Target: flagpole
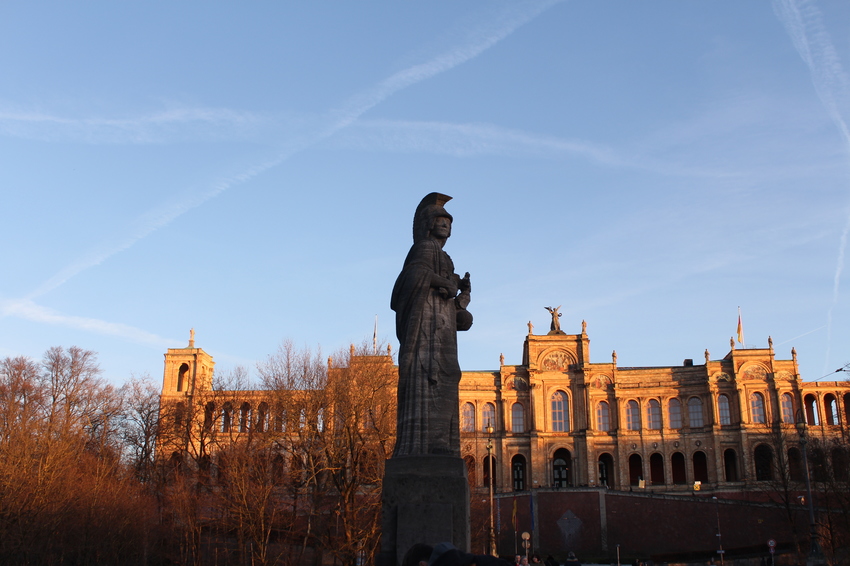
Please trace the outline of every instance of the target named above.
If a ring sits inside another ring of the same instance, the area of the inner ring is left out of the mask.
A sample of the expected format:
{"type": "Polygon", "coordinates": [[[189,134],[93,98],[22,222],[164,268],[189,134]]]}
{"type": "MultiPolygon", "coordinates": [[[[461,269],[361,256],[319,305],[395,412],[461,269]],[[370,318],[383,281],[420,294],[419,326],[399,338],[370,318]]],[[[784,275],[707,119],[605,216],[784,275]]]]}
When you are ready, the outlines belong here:
{"type": "Polygon", "coordinates": [[[373,343],[374,355],[378,355],[377,339],[378,325],[378,316],[376,313],[375,320],[373,338],[373,343]]]}

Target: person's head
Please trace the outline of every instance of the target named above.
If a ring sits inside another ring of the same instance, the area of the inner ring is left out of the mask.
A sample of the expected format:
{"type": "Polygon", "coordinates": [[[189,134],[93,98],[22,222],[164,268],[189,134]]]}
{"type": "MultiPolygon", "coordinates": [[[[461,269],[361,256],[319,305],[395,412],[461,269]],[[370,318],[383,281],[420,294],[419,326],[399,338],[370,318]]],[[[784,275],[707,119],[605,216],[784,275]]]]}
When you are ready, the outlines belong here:
{"type": "Polygon", "coordinates": [[[568,558],[570,559],[574,559],[576,558],[576,554],[575,556],[574,552],[570,551],[568,554],[568,558]]]}
{"type": "Polygon", "coordinates": [[[434,238],[440,240],[445,240],[449,238],[451,234],[452,218],[446,214],[439,214],[433,217],[431,221],[431,227],[429,231],[429,235],[434,238]]]}
{"type": "Polygon", "coordinates": [[[412,546],[405,554],[402,562],[402,566],[427,566],[430,556],[433,551],[433,547],[430,545],[422,543],[417,543],[412,546]]]}
{"type": "Polygon", "coordinates": [[[539,555],[535,554],[533,555],[532,556],[532,563],[539,564],[541,561],[539,555]]]}
{"type": "Polygon", "coordinates": [[[519,564],[521,560],[521,556],[518,554],[516,555],[515,556],[514,563],[517,564],[519,564]]]}
{"type": "Polygon", "coordinates": [[[418,242],[424,240],[429,237],[434,237],[444,242],[451,235],[451,227],[452,217],[445,209],[443,205],[452,198],[438,193],[431,193],[422,199],[418,206],[414,216],[413,231],[414,242],[418,242]],[[448,233],[444,236],[438,236],[434,231],[440,223],[439,231],[448,233]]]}
{"type": "Polygon", "coordinates": [[[528,563],[528,558],[525,556],[524,555],[521,559],[520,564],[523,566],[528,566],[529,562],[528,563]]]}

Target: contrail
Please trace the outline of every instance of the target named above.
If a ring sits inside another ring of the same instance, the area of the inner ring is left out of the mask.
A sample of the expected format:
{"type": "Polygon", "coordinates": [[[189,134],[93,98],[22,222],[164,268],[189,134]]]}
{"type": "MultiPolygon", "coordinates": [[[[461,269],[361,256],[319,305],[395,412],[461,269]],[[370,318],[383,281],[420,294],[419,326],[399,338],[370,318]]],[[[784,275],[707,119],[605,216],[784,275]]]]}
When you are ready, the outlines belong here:
{"type": "MultiPolygon", "coordinates": [[[[812,81],[819,98],[838,129],[850,154],[850,132],[840,109],[846,107],[850,90],[850,79],[843,69],[828,32],[823,24],[821,13],[812,2],[805,0],[774,0],[774,10],[790,36],[797,51],[809,69],[812,81]]],[[[827,313],[827,346],[824,364],[824,372],[829,365],[833,311],[838,302],[840,286],[848,237],[850,233],[850,214],[840,236],[837,262],[833,282],[832,301],[827,313]]]]}
{"type": "Polygon", "coordinates": [[[169,224],[177,218],[234,186],[240,185],[283,162],[296,153],[308,148],[348,126],[366,112],[399,91],[451,69],[476,57],[561,0],[547,0],[524,5],[521,10],[510,4],[491,21],[486,22],[468,33],[466,41],[424,63],[413,65],[396,73],[381,81],[372,88],[354,96],[340,108],[329,113],[330,123],[308,136],[289,144],[289,148],[270,160],[256,165],[237,175],[218,181],[208,190],[200,194],[191,195],[176,203],[161,207],[139,218],[135,223],[137,229],[115,242],[107,242],[60,271],[25,297],[30,299],[40,296],[60,286],[76,275],[103,262],[112,256],[127,249],[153,232],[169,224]]]}
{"type": "Polygon", "coordinates": [[[0,315],[5,316],[14,316],[32,321],[74,328],[107,335],[118,336],[139,343],[149,344],[160,347],[168,347],[173,344],[174,340],[168,340],[152,333],[127,325],[90,318],[64,315],[53,310],[34,303],[26,299],[17,299],[15,300],[0,300],[0,315]]]}

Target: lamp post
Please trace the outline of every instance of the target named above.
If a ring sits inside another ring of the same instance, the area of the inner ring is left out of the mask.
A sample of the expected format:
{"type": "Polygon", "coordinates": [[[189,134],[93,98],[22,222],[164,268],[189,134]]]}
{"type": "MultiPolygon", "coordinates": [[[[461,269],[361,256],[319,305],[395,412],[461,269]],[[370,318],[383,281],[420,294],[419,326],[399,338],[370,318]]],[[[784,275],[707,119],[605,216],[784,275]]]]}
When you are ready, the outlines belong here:
{"type": "Polygon", "coordinates": [[[494,470],[492,452],[494,447],[492,441],[492,435],[494,431],[493,426],[488,424],[486,428],[488,435],[488,441],[486,448],[488,453],[489,481],[489,543],[490,555],[497,556],[494,526],[494,470]]]}
{"type": "Polygon", "coordinates": [[[808,503],[810,530],[810,551],[806,561],[808,566],[820,566],[826,564],[819,544],[814,514],[814,510],[811,489],[810,473],[807,455],[807,425],[803,411],[799,410],[797,415],[796,426],[799,437],[805,474],[806,488],[806,495],[808,503]]]}
{"type": "Polygon", "coordinates": [[[724,564],[724,556],[725,552],[722,547],[722,543],[720,526],[719,509],[719,502],[717,496],[712,497],[715,503],[717,522],[717,531],[718,551],[717,551],[720,556],[720,560],[721,566],[725,565],[724,564]]]}

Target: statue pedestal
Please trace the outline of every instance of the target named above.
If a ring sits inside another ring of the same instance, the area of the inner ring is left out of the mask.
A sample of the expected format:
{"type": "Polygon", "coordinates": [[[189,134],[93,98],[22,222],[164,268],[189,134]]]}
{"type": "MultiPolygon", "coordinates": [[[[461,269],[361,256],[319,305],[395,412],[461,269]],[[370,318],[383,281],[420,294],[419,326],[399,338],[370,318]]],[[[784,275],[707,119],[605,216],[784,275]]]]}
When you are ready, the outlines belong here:
{"type": "Polygon", "coordinates": [[[382,528],[381,551],[377,558],[377,566],[399,566],[408,549],[417,543],[436,544],[442,542],[450,542],[461,551],[469,553],[470,541],[469,508],[470,494],[465,463],[461,457],[436,455],[392,457],[386,464],[382,495],[382,528]]]}

